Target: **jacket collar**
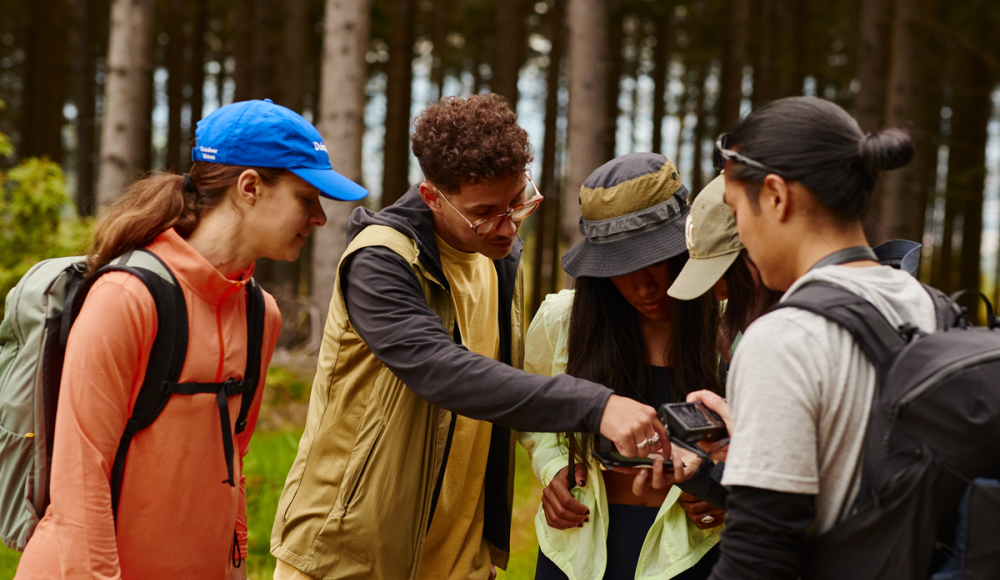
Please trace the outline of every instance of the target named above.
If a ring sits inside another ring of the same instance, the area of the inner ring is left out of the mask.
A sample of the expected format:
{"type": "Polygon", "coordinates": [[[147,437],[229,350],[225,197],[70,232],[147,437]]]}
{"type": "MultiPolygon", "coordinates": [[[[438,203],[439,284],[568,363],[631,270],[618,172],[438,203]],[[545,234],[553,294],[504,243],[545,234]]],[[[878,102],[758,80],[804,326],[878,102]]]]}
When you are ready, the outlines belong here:
{"type": "Polygon", "coordinates": [[[237,281],[225,277],[172,228],[161,233],[147,248],[163,259],[169,266],[177,280],[207,302],[217,306],[235,299],[241,294],[240,290],[250,281],[255,269],[253,264],[241,273],[237,281]]]}

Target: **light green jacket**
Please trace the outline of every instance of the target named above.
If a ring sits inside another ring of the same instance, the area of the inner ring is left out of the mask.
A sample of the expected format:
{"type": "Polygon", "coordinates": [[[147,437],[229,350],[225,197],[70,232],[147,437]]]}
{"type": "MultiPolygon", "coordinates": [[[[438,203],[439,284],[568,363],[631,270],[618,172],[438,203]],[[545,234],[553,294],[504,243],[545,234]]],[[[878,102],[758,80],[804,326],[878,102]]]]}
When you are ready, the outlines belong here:
{"type": "MultiPolygon", "coordinates": [[[[590,522],[581,527],[558,531],[547,524],[542,505],[538,510],[534,521],[541,551],[572,580],[598,580],[603,578],[607,562],[608,503],[603,478],[596,463],[590,462],[586,487],[575,487],[572,491],[575,498],[590,510],[590,522]]],[[[672,487],[645,539],[636,570],[636,580],[667,580],[690,568],[719,541],[722,527],[701,531],[689,519],[677,501],[681,493],[680,488],[672,487]]],[[[548,296],[533,319],[526,336],[524,369],[530,372],[550,376],[565,372],[568,356],[568,339],[570,315],[574,291],[564,290],[557,294],[548,296]]],[[[548,485],[559,471],[568,465],[568,450],[557,433],[521,433],[518,440],[529,453],[534,474],[543,485],[548,485]]]]}

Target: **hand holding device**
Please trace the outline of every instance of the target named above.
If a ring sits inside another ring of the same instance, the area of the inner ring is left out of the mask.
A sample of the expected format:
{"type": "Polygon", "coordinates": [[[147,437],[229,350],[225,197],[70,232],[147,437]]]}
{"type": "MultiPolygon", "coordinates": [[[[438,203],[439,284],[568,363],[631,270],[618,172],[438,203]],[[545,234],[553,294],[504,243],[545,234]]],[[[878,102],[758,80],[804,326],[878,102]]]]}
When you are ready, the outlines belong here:
{"type": "Polygon", "coordinates": [[[665,456],[669,456],[670,446],[663,425],[657,417],[656,410],[649,406],[628,398],[612,394],[606,404],[600,425],[600,433],[612,441],[620,454],[626,457],[645,457],[654,452],[658,452],[665,456]]]}

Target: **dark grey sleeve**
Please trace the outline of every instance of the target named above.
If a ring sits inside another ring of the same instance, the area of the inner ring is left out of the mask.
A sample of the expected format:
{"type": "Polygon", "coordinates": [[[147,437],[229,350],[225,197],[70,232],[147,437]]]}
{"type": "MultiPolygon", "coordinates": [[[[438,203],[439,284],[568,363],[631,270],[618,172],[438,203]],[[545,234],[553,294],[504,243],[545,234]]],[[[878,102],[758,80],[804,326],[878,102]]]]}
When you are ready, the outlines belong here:
{"type": "Polygon", "coordinates": [[[370,247],[358,251],[345,267],[342,286],[345,293],[349,319],[356,330],[375,355],[405,384],[419,396],[433,405],[479,420],[490,421],[518,431],[562,432],[568,430],[598,432],[602,415],[611,390],[598,384],[564,375],[549,377],[534,375],[472,352],[453,341],[439,317],[427,304],[418,281],[409,264],[392,250],[380,247],[370,247]]]}

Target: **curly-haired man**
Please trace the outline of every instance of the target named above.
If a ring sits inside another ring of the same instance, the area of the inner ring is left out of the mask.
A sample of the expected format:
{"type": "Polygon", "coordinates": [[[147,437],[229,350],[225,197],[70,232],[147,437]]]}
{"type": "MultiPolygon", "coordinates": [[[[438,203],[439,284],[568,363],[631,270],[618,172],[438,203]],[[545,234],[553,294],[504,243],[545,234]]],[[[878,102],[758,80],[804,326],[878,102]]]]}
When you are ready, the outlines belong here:
{"type": "Polygon", "coordinates": [[[605,387],[563,375],[549,378],[520,371],[523,355],[523,304],[519,224],[541,200],[525,172],[533,157],[526,134],[502,96],[479,95],[445,99],[417,116],[411,145],[427,180],[411,188],[396,204],[377,213],[358,208],[348,222],[349,245],[343,256],[327,322],[306,427],[280,500],[270,548],[279,561],[275,578],[491,579],[508,560],[514,457],[512,430],[600,432],[615,442],[626,455],[648,452],[636,444],[663,432],[652,408],[614,395],[605,387]]]}

